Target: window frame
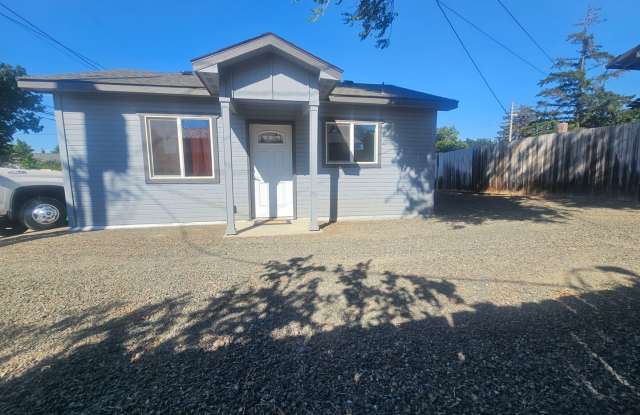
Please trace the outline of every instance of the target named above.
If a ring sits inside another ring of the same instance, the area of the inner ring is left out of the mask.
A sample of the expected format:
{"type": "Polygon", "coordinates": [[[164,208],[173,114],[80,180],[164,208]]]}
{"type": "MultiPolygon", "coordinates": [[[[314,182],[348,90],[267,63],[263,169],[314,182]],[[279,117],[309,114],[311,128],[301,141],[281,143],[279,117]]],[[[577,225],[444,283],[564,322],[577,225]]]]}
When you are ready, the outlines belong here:
{"type": "Polygon", "coordinates": [[[197,114],[139,114],[142,132],[145,176],[147,183],[220,183],[219,168],[219,162],[217,144],[217,116],[197,114]],[[209,131],[212,171],[212,176],[185,176],[184,147],[184,140],[182,128],[182,120],[191,119],[205,120],[209,122],[209,131]],[[152,144],[150,134],[150,119],[175,119],[177,128],[180,175],[155,175],[153,172],[153,159],[152,144]]]}
{"type": "Polygon", "coordinates": [[[380,149],[381,145],[380,122],[376,121],[348,120],[327,120],[324,124],[324,164],[329,167],[343,166],[346,165],[369,167],[376,167],[380,166],[380,149]],[[329,159],[328,125],[347,124],[349,125],[349,153],[350,157],[348,161],[330,161],[329,159]],[[375,125],[374,144],[374,161],[355,161],[355,125],[375,125]]]}

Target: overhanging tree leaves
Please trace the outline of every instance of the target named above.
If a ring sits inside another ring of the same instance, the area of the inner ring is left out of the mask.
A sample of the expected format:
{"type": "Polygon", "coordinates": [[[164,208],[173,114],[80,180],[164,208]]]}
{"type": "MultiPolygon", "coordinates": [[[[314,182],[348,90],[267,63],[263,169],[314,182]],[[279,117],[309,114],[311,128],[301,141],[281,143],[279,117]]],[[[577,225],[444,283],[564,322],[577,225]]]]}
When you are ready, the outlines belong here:
{"type": "MultiPolygon", "coordinates": [[[[359,24],[361,28],[359,35],[360,39],[364,40],[372,36],[376,38],[376,47],[383,49],[389,46],[391,29],[393,22],[398,15],[394,10],[394,0],[359,0],[354,10],[350,12],[345,12],[342,14],[345,23],[351,25],[359,24]]],[[[338,6],[343,5],[343,0],[313,0],[317,6],[312,10],[313,14],[313,20],[317,20],[323,15],[325,11],[332,3],[338,6]]]]}
{"type": "Polygon", "coordinates": [[[19,131],[26,132],[40,132],[43,128],[40,124],[39,112],[43,112],[45,108],[43,104],[41,95],[18,88],[16,78],[22,76],[27,75],[25,69],[20,66],[12,67],[11,65],[0,63],[0,156],[6,155],[10,149],[10,144],[13,139],[13,135],[19,131]]]}

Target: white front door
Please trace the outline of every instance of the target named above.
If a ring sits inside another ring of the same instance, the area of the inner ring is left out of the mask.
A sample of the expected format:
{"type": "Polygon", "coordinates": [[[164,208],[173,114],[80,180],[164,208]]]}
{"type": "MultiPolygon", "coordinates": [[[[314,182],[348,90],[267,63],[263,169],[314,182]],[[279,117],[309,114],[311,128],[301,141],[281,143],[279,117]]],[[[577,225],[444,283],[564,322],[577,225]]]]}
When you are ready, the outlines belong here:
{"type": "Polygon", "coordinates": [[[253,171],[255,218],[293,217],[293,178],[292,155],[292,127],[288,125],[262,124],[251,124],[249,128],[250,136],[251,167],[253,171]]]}

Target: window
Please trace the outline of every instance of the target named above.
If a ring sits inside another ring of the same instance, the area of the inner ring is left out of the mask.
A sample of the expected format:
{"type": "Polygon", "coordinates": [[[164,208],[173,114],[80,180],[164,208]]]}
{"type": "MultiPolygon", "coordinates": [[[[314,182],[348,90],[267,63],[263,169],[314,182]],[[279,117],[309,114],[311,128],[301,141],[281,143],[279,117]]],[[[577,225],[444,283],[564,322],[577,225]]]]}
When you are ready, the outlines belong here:
{"type": "Polygon", "coordinates": [[[338,121],[334,122],[327,122],[325,130],[326,154],[325,160],[327,164],[376,164],[378,161],[379,129],[378,124],[373,122],[345,121],[338,121]]]}
{"type": "Polygon", "coordinates": [[[277,132],[264,132],[259,135],[258,143],[263,144],[284,144],[284,140],[283,135],[277,132]]]}
{"type": "Polygon", "coordinates": [[[214,138],[211,119],[207,117],[145,116],[148,163],[149,175],[151,179],[182,179],[189,180],[207,178],[214,178],[213,145],[214,138]]]}

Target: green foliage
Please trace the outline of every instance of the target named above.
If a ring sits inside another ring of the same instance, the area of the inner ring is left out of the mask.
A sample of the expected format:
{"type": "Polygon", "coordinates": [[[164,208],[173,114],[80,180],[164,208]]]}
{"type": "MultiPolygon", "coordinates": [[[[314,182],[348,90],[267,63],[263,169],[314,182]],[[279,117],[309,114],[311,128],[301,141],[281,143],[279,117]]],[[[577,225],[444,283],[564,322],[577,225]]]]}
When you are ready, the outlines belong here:
{"type": "Polygon", "coordinates": [[[464,142],[468,148],[476,147],[493,145],[497,142],[493,139],[487,138],[480,138],[474,139],[468,138],[464,140],[464,142]]]}
{"type": "Polygon", "coordinates": [[[445,126],[437,129],[436,136],[436,141],[443,141],[447,140],[451,141],[455,141],[459,140],[459,131],[453,126],[445,126]]]}
{"type": "Polygon", "coordinates": [[[585,17],[578,25],[580,30],[568,36],[567,41],[578,46],[577,56],[570,58],[560,58],[556,60],[551,73],[538,84],[544,89],[537,95],[542,98],[538,103],[540,115],[536,124],[545,126],[550,121],[567,121],[572,128],[586,127],[587,128],[604,126],[618,123],[623,119],[633,118],[635,113],[624,114],[633,97],[620,95],[605,89],[605,84],[608,79],[619,76],[622,71],[607,71],[605,66],[613,57],[596,43],[591,27],[601,22],[598,9],[589,8],[585,17]]]}
{"type": "Polygon", "coordinates": [[[61,163],[59,160],[55,161],[46,161],[36,160],[35,166],[32,168],[37,169],[41,169],[56,170],[60,171],[61,169],[61,163]]]}
{"type": "Polygon", "coordinates": [[[34,157],[33,152],[33,148],[23,140],[17,139],[14,145],[12,145],[10,159],[12,162],[17,164],[21,167],[27,169],[31,169],[35,168],[37,163],[34,157]]]}
{"type": "Polygon", "coordinates": [[[40,132],[43,128],[40,124],[40,118],[37,114],[45,110],[41,95],[18,88],[16,78],[22,76],[26,75],[26,71],[20,66],[12,67],[11,65],[0,63],[0,156],[6,156],[10,149],[10,143],[12,142],[14,134],[19,131],[26,132],[40,132]]]}
{"type": "MultiPolygon", "coordinates": [[[[358,24],[362,27],[359,35],[360,39],[364,40],[372,36],[376,38],[376,47],[383,49],[390,45],[390,35],[393,22],[398,15],[394,10],[394,0],[358,0],[354,10],[350,12],[346,12],[342,13],[344,23],[350,25],[358,24]]],[[[312,10],[312,21],[318,20],[325,12],[328,7],[333,3],[338,6],[343,5],[343,0],[312,0],[317,5],[312,10]]]]}
{"type": "Polygon", "coordinates": [[[9,153],[9,161],[13,164],[25,169],[40,169],[61,170],[61,164],[59,160],[38,160],[34,155],[33,148],[27,143],[21,139],[17,139],[14,145],[10,145],[9,153]]]}
{"type": "Polygon", "coordinates": [[[552,119],[548,119],[541,115],[540,115],[531,122],[523,127],[520,133],[519,138],[523,138],[553,133],[557,131],[558,122],[552,119]]]}
{"type": "MultiPolygon", "coordinates": [[[[516,141],[531,136],[535,136],[548,133],[555,131],[557,121],[545,119],[543,115],[531,107],[524,105],[519,105],[514,111],[512,130],[512,141],[516,141]]],[[[502,120],[499,130],[496,137],[497,141],[508,141],[509,135],[510,113],[505,113],[502,120]]]]}
{"type": "Polygon", "coordinates": [[[436,142],[436,148],[437,152],[448,152],[462,149],[467,148],[467,144],[465,142],[458,140],[443,140],[436,142]]]}
{"type": "Polygon", "coordinates": [[[436,151],[441,152],[446,152],[453,151],[466,148],[467,144],[463,141],[459,139],[459,131],[453,126],[445,126],[437,129],[436,136],[436,151]]]}

